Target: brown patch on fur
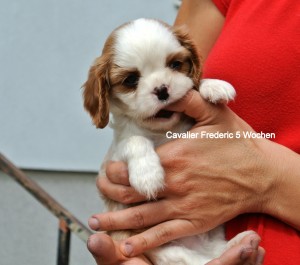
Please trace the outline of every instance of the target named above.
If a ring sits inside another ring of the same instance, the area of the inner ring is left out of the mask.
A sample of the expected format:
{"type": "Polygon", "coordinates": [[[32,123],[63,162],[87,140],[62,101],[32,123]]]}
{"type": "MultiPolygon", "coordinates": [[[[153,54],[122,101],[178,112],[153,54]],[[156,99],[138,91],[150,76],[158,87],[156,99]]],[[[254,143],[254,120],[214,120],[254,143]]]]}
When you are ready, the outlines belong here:
{"type": "Polygon", "coordinates": [[[115,38],[114,34],[111,34],[107,40],[104,46],[102,56],[98,57],[90,68],[87,81],[83,84],[83,89],[84,106],[91,116],[93,121],[97,128],[104,128],[108,124],[109,118],[109,102],[108,100],[110,84],[109,77],[109,71],[113,53],[113,46],[115,38]]]}
{"type": "Polygon", "coordinates": [[[195,89],[199,91],[200,80],[202,73],[202,67],[200,61],[200,57],[197,51],[196,47],[191,38],[190,38],[186,29],[182,27],[173,27],[175,28],[171,28],[173,32],[173,33],[176,37],[181,45],[189,51],[191,55],[190,57],[191,69],[190,75],[195,85],[195,89]]]}
{"type": "Polygon", "coordinates": [[[96,58],[96,60],[94,65],[90,68],[89,72],[88,79],[83,86],[84,90],[83,92],[84,104],[85,109],[89,112],[93,120],[93,122],[97,128],[103,128],[107,125],[108,121],[109,113],[108,90],[108,85],[106,81],[106,70],[105,70],[107,63],[103,57],[96,58]]]}
{"type": "Polygon", "coordinates": [[[114,69],[118,66],[113,66],[112,63],[114,51],[114,45],[117,31],[131,23],[132,22],[128,22],[115,29],[110,35],[106,41],[103,48],[101,56],[97,58],[91,67],[89,71],[88,78],[82,87],[83,89],[84,107],[89,113],[92,118],[93,122],[97,128],[104,128],[108,124],[109,120],[109,96],[112,92],[110,91],[112,86],[111,81],[115,82],[115,79],[119,79],[113,73],[114,69]]]}
{"type": "Polygon", "coordinates": [[[181,65],[178,69],[174,69],[174,71],[177,71],[182,73],[186,75],[187,76],[192,77],[192,66],[193,68],[191,61],[191,53],[187,50],[185,49],[180,52],[169,54],[166,60],[166,65],[169,66],[172,62],[176,62],[177,61],[181,63],[181,65]]]}
{"type": "Polygon", "coordinates": [[[200,81],[202,74],[202,63],[201,65],[202,60],[201,56],[198,53],[196,46],[192,40],[188,33],[188,29],[184,26],[175,27],[171,26],[163,21],[159,20],[156,20],[160,23],[173,33],[181,45],[185,48],[191,53],[191,57],[190,57],[192,68],[191,73],[191,77],[195,85],[195,89],[198,91],[199,89],[200,81]]]}
{"type": "Polygon", "coordinates": [[[121,67],[117,65],[113,65],[110,70],[110,80],[111,86],[113,89],[113,93],[130,93],[136,90],[136,87],[130,87],[123,85],[124,80],[131,74],[135,74],[139,76],[141,76],[140,75],[139,71],[135,68],[128,69],[124,68],[121,67]]]}

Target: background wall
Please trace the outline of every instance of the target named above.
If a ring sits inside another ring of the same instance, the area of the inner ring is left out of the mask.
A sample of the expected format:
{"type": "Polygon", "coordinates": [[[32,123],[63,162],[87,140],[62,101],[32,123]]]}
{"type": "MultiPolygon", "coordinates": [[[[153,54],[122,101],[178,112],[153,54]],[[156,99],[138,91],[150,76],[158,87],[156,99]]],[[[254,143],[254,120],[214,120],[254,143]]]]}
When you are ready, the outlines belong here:
{"type": "MultiPolygon", "coordinates": [[[[0,265],[14,265],[18,264],[27,265],[55,265],[56,263],[58,240],[58,220],[15,181],[0,171],[0,265]]],[[[26,174],[32,178],[59,202],[85,224],[87,225],[88,218],[94,213],[103,211],[103,205],[99,197],[95,184],[95,174],[71,173],[32,171],[26,171],[26,174]]],[[[92,257],[89,253],[84,242],[79,239],[76,235],[71,234],[70,265],[91,265],[95,264],[92,257]]]]}
{"type": "MultiPolygon", "coordinates": [[[[0,151],[21,168],[26,169],[29,176],[34,179],[79,219],[86,224],[89,216],[102,210],[103,206],[95,187],[95,175],[112,138],[110,129],[98,130],[93,127],[89,117],[82,107],[82,92],[80,88],[87,76],[88,69],[95,57],[99,55],[106,37],[114,28],[127,21],[141,17],[158,18],[172,24],[176,15],[173,0],[42,0],[0,0],[1,5],[0,14],[0,151]]],[[[0,172],[0,263],[4,265],[22,264],[27,265],[56,264],[57,231],[58,221],[13,180],[0,172]]],[[[86,245],[73,235],[71,245],[71,265],[93,265],[94,261],[86,249],[86,245]]]]}
{"type": "Polygon", "coordinates": [[[0,145],[1,151],[23,168],[97,171],[111,139],[111,133],[109,129],[97,130],[92,125],[89,117],[82,107],[82,95],[81,86],[86,79],[89,67],[96,56],[100,54],[105,39],[114,28],[127,21],[141,17],[159,18],[169,23],[173,23],[176,13],[173,0],[91,0],[87,1],[81,0],[29,0],[25,1],[11,0],[1,0],[0,19],[0,100],[0,145]]]}

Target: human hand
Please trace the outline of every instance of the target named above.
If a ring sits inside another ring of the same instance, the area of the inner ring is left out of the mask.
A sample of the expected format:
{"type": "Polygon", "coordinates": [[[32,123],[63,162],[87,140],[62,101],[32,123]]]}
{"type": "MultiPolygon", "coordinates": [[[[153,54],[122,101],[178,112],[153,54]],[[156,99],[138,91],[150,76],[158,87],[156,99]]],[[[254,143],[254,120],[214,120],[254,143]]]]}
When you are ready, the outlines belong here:
{"type": "MultiPolygon", "coordinates": [[[[97,264],[100,265],[117,265],[121,264],[126,265],[150,265],[152,264],[145,256],[141,255],[137,257],[129,258],[123,255],[120,249],[120,243],[112,240],[108,235],[102,233],[98,233],[91,236],[88,241],[88,249],[93,255],[97,264]]],[[[265,254],[264,249],[258,246],[260,239],[258,235],[254,233],[246,236],[242,239],[240,243],[229,249],[223,253],[220,257],[211,261],[206,265],[259,265],[263,264],[264,254],[265,254]]]]}
{"type": "MultiPolygon", "coordinates": [[[[268,163],[268,157],[263,149],[269,141],[262,139],[219,139],[200,138],[196,139],[179,139],[160,146],[157,150],[166,174],[165,178],[166,188],[158,196],[159,200],[146,203],[120,211],[95,215],[89,222],[92,229],[110,230],[151,228],[126,240],[121,245],[122,252],[128,256],[135,256],[149,249],[178,238],[205,232],[227,221],[244,212],[263,212],[263,205],[267,204],[266,200],[269,196],[269,188],[272,184],[272,172],[265,173],[268,163]]],[[[253,131],[250,126],[231,111],[227,106],[210,104],[203,100],[197,91],[191,91],[182,100],[170,108],[194,118],[197,124],[190,131],[196,133],[207,132],[220,132],[253,131]]],[[[127,169],[125,164],[121,162],[115,162],[107,165],[107,176],[99,178],[98,185],[100,190],[107,197],[125,204],[144,201],[146,200],[129,185],[127,169]]],[[[270,168],[274,167],[272,162],[270,168]]]]}
{"type": "Polygon", "coordinates": [[[98,265],[121,265],[119,264],[126,265],[151,265],[150,261],[143,255],[131,258],[124,256],[120,250],[120,242],[113,241],[111,237],[106,234],[102,233],[96,233],[89,237],[87,244],[89,250],[92,254],[95,260],[98,265]]]}
{"type": "Polygon", "coordinates": [[[226,251],[219,257],[213,260],[205,265],[262,265],[264,260],[265,252],[263,248],[259,246],[260,238],[256,233],[245,236],[240,243],[234,246],[226,251]]]}

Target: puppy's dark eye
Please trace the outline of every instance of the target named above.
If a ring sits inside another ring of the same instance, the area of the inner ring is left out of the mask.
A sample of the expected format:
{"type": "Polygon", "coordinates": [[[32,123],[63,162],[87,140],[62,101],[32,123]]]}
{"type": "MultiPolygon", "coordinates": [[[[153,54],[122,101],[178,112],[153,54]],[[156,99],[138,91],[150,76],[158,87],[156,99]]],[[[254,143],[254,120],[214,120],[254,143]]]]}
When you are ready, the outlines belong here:
{"type": "Polygon", "coordinates": [[[173,61],[169,64],[169,66],[170,68],[174,70],[180,70],[183,64],[181,61],[177,60],[173,61]]]}
{"type": "Polygon", "coordinates": [[[131,87],[136,87],[138,83],[139,79],[139,78],[138,74],[134,73],[130,74],[126,77],[122,83],[124,86],[131,87]]]}

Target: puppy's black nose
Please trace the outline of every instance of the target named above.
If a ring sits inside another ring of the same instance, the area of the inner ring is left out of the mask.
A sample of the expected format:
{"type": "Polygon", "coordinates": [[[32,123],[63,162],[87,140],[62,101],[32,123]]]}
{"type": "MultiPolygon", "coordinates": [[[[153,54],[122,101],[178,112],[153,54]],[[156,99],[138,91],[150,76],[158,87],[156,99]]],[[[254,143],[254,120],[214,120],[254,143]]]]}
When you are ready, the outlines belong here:
{"type": "Polygon", "coordinates": [[[163,84],[159,87],[157,87],[154,89],[154,93],[160,101],[164,101],[168,99],[169,98],[168,87],[168,86],[163,84]]]}

